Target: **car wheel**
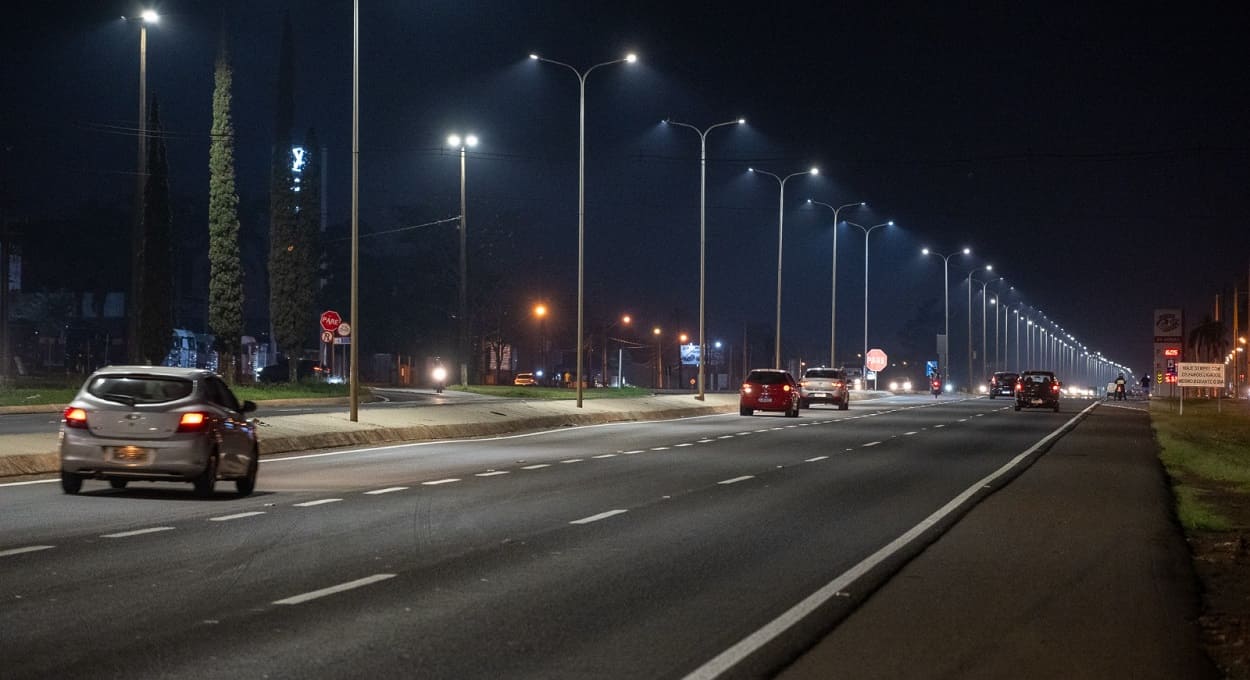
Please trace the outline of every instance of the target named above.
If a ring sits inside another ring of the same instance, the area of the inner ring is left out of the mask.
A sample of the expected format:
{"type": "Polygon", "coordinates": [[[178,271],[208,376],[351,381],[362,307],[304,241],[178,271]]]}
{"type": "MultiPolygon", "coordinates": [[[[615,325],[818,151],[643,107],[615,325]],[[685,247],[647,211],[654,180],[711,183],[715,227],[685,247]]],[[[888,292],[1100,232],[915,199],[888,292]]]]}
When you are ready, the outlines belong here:
{"type": "Polygon", "coordinates": [[[63,471],[61,473],[61,485],[64,493],[71,495],[78,494],[82,486],[83,481],[82,477],[63,471]]]}
{"type": "Polygon", "coordinates": [[[995,399],[996,396],[994,392],[992,392],[989,394],[989,398],[991,399],[995,399]]]}
{"type": "Polygon", "coordinates": [[[217,474],[217,456],[215,452],[209,458],[206,466],[203,472],[193,480],[195,495],[202,497],[207,497],[212,495],[214,490],[217,474]]]}
{"type": "Polygon", "coordinates": [[[1021,410],[1021,405],[1017,402],[1014,406],[1014,410],[1018,412],[1019,411],[1021,410]]]}
{"type": "Polygon", "coordinates": [[[753,416],[753,409],[748,408],[744,407],[740,407],[740,416],[753,416]]]}
{"type": "Polygon", "coordinates": [[[793,408],[789,410],[785,413],[786,417],[797,418],[799,415],[800,409],[799,404],[795,404],[793,408]]]}
{"type": "Polygon", "coordinates": [[[849,406],[849,397],[842,401],[839,405],[839,410],[848,410],[849,406]]]}
{"type": "Polygon", "coordinates": [[[258,472],[259,456],[258,451],[253,449],[253,459],[249,466],[246,476],[235,480],[236,490],[239,496],[248,496],[254,491],[258,472]]]}
{"type": "Polygon", "coordinates": [[[127,485],[129,480],[113,478],[109,480],[110,486],[115,489],[125,489],[127,485]]]}
{"type": "Polygon", "coordinates": [[[1054,412],[1058,413],[1060,409],[1059,403],[1057,402],[1056,402],[1053,408],[1054,412]]]}

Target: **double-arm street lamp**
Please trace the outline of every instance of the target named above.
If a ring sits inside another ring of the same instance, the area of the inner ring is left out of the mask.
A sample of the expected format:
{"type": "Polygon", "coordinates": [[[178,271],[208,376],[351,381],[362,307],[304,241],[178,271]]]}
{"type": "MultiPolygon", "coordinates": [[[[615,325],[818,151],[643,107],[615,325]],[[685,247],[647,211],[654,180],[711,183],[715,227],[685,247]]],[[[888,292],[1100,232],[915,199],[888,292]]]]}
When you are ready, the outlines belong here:
{"type": "MultiPolygon", "coordinates": [[[[869,292],[868,285],[869,277],[868,243],[871,232],[880,227],[893,226],[893,220],[869,227],[848,221],[849,225],[859,228],[865,233],[864,250],[864,318],[863,341],[863,359],[866,363],[868,349],[868,298],[869,292]]],[[[862,365],[864,381],[866,386],[867,372],[867,365],[862,365]]],[[[876,385],[874,377],[874,390],[876,385]]]]}
{"type": "Polygon", "coordinates": [[[631,53],[620,59],[599,63],[580,71],[569,64],[542,57],[531,52],[530,59],[567,68],[575,74],[579,81],[579,140],[578,163],[578,255],[577,278],[576,393],[576,407],[583,408],[583,361],[585,340],[584,335],[584,301],[583,292],[584,270],[584,214],[585,210],[584,189],[585,143],[585,83],[589,74],[600,67],[624,63],[635,63],[638,57],[631,53]]]}
{"type": "Polygon", "coordinates": [[[459,242],[459,348],[460,385],[468,385],[468,353],[467,276],[466,238],[467,228],[466,205],[466,149],[477,146],[478,138],[471,133],[463,137],[453,134],[448,137],[448,147],[459,148],[460,166],[460,209],[459,242]]]}
{"type": "Polygon", "coordinates": [[[700,236],[699,275],[699,349],[696,399],[705,400],[705,356],[706,351],[705,330],[705,245],[706,241],[705,218],[706,178],[706,137],[711,130],[721,127],[745,124],[744,118],[718,123],[702,129],[690,124],[669,119],[662,121],[667,124],[687,128],[699,134],[701,144],[700,157],[700,201],[699,232],[700,236]]]}
{"type": "Polygon", "coordinates": [[[831,263],[832,276],[831,297],[831,320],[830,367],[837,367],[836,350],[836,284],[837,280],[836,269],[837,258],[838,214],[843,208],[862,207],[866,206],[866,202],[850,203],[835,207],[829,204],[813,200],[809,198],[807,203],[824,207],[833,211],[833,239],[831,263]]]}
{"type": "Polygon", "coordinates": [[[922,255],[936,255],[944,261],[944,316],[945,322],[941,356],[939,357],[940,363],[940,370],[945,371],[947,376],[949,377],[949,289],[949,259],[957,254],[968,255],[972,252],[967,246],[961,250],[946,254],[937,253],[926,247],[922,249],[922,255]]]}
{"type": "Polygon", "coordinates": [[[753,168],[747,168],[751,172],[768,176],[779,182],[778,246],[777,285],[776,298],[776,327],[774,368],[781,368],[781,313],[783,234],[784,212],[784,195],[785,183],[791,178],[802,175],[819,175],[819,169],[813,166],[809,171],[792,173],[783,177],[773,173],[753,168]]]}
{"type": "MultiPolygon", "coordinates": [[[[1004,276],[982,282],[982,344],[981,348],[982,360],[982,380],[986,379],[987,375],[987,299],[986,294],[988,285],[994,283],[1005,280],[1004,276]]],[[[997,346],[997,306],[995,310],[996,316],[996,348],[997,346]]]]}
{"type": "Polygon", "coordinates": [[[974,390],[972,356],[972,310],[971,306],[972,274],[980,270],[989,271],[993,270],[992,265],[985,265],[985,268],[978,268],[969,271],[966,282],[968,287],[967,304],[967,362],[968,384],[967,388],[970,395],[974,390]]]}

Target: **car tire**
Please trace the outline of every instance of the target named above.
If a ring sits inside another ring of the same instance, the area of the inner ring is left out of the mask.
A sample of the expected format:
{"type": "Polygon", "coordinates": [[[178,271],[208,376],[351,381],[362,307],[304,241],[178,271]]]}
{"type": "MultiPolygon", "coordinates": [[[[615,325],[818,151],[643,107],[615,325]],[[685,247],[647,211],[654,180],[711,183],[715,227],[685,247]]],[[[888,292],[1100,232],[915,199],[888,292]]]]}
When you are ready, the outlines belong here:
{"type": "Polygon", "coordinates": [[[78,494],[81,489],[83,482],[82,478],[74,474],[63,471],[61,473],[61,485],[64,493],[70,495],[78,494]]]}
{"type": "Polygon", "coordinates": [[[259,456],[258,451],[254,449],[252,454],[253,458],[250,464],[246,475],[235,480],[236,491],[238,496],[243,497],[250,495],[254,491],[258,473],[259,461],[259,456]]]}
{"type": "Polygon", "coordinates": [[[213,453],[209,458],[205,468],[203,472],[193,480],[195,495],[202,497],[208,497],[212,495],[214,490],[217,474],[217,454],[213,453]]]}
{"type": "Polygon", "coordinates": [[[849,397],[843,400],[839,405],[839,410],[848,410],[849,406],[849,397]]]}
{"type": "Polygon", "coordinates": [[[785,414],[786,417],[795,418],[799,416],[800,409],[800,405],[796,403],[792,409],[788,410],[785,414]]]}
{"type": "Polygon", "coordinates": [[[1054,412],[1057,413],[1060,411],[1060,407],[1058,402],[1056,402],[1053,408],[1054,412]]]}
{"type": "Polygon", "coordinates": [[[991,399],[995,399],[996,396],[994,392],[991,391],[989,395],[990,400],[991,399]]]}
{"type": "Polygon", "coordinates": [[[1014,406],[1014,410],[1018,413],[1021,409],[1021,407],[1019,403],[1017,402],[1014,406]]]}
{"type": "Polygon", "coordinates": [[[744,407],[740,407],[740,416],[753,416],[753,409],[748,408],[744,407]]]}
{"type": "Polygon", "coordinates": [[[108,480],[110,485],[113,489],[125,489],[127,486],[129,480],[123,479],[113,478],[108,480]]]}

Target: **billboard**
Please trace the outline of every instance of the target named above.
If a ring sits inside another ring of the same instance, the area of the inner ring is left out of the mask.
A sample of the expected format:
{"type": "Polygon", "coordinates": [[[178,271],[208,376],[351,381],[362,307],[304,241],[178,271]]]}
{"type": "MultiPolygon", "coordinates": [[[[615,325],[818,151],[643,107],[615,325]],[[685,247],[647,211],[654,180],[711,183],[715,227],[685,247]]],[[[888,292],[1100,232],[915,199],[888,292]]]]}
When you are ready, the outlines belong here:
{"type": "Polygon", "coordinates": [[[700,353],[699,345],[692,343],[690,344],[684,344],[680,345],[680,356],[682,365],[698,365],[699,361],[700,353]]]}
{"type": "Polygon", "coordinates": [[[1183,312],[1179,309],[1155,309],[1154,313],[1153,334],[1155,343],[1181,343],[1184,335],[1183,318],[1183,312]]]}

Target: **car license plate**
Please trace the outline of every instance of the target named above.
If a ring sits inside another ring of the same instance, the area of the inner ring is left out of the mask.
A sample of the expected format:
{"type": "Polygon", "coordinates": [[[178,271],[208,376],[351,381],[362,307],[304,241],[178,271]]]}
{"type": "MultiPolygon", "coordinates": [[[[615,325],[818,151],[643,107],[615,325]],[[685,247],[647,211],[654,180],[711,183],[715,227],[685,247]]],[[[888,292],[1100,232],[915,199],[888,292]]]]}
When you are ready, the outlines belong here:
{"type": "Polygon", "coordinates": [[[772,401],[770,397],[766,396],[762,396],[757,400],[761,403],[768,403],[772,401]]]}
{"type": "Polygon", "coordinates": [[[135,446],[121,446],[119,447],[109,447],[110,458],[114,461],[131,463],[147,461],[150,453],[149,449],[135,446]]]}
{"type": "Polygon", "coordinates": [[[821,392],[814,392],[810,395],[813,397],[823,398],[827,398],[829,396],[827,393],[821,392]]]}
{"type": "Polygon", "coordinates": [[[1033,399],[1031,402],[1032,404],[1039,405],[1043,403],[1043,399],[1033,399]]]}

